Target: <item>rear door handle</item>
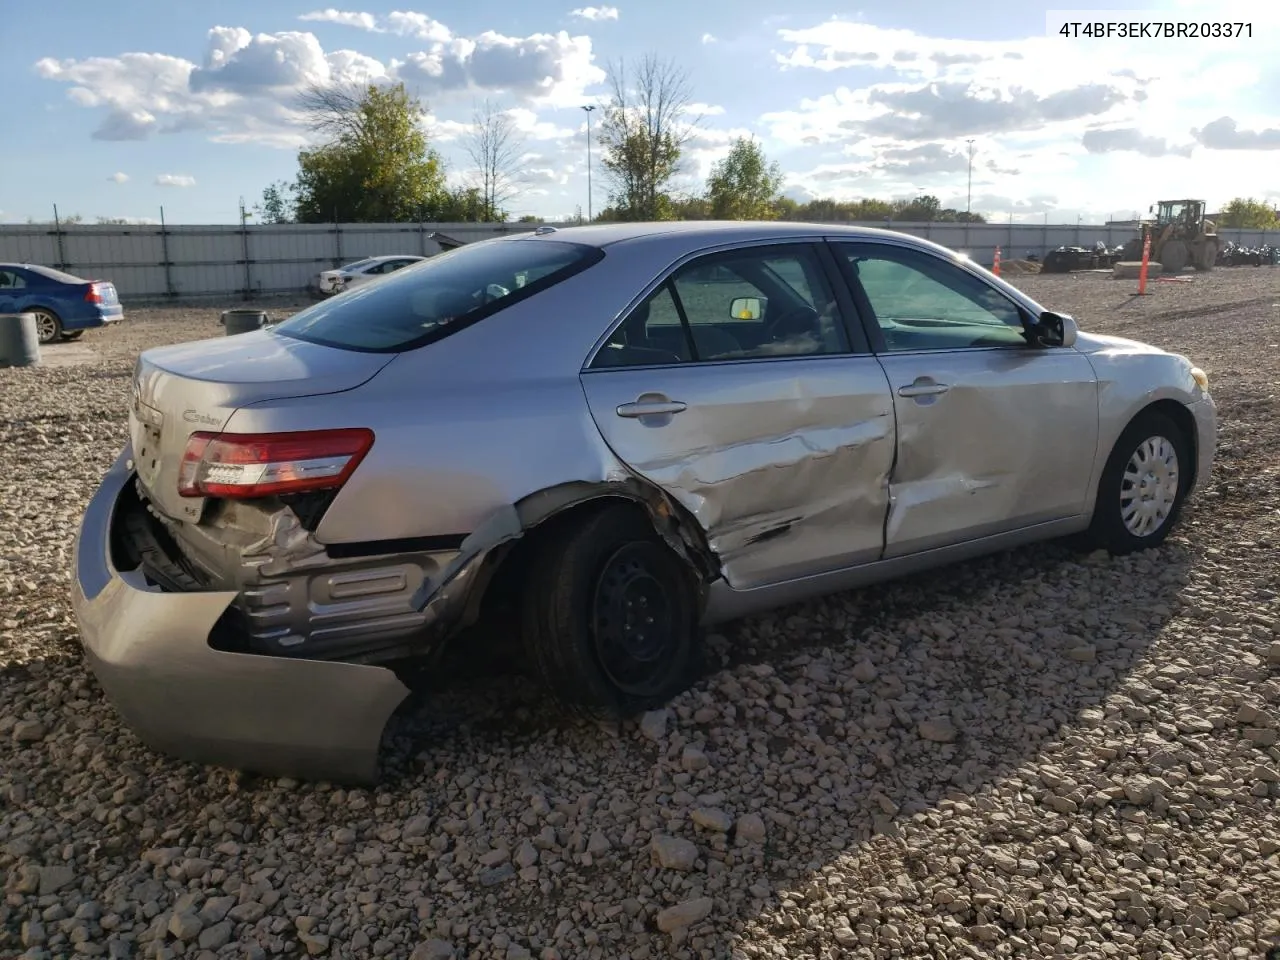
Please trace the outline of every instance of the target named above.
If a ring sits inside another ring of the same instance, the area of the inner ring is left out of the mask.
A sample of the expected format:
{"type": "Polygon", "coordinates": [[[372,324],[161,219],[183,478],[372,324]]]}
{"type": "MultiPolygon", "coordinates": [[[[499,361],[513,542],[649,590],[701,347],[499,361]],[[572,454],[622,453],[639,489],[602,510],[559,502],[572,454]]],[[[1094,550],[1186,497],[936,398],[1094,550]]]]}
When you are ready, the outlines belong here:
{"type": "Polygon", "coordinates": [[[627,418],[635,418],[677,414],[687,409],[687,404],[680,401],[664,400],[666,401],[636,401],[619,405],[616,409],[617,416],[627,418]]]}
{"type": "Polygon", "coordinates": [[[905,398],[911,398],[944,394],[950,389],[950,385],[939,383],[915,383],[898,388],[898,395],[905,398]]]}

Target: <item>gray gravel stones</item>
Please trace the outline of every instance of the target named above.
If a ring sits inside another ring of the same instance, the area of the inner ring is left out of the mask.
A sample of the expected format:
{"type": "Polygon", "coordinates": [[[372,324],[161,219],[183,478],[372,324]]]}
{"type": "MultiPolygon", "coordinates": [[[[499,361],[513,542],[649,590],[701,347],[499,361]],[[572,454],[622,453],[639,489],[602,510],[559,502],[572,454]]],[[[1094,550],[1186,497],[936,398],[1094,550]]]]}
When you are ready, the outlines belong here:
{"type": "Polygon", "coordinates": [[[1141,337],[1186,353],[1207,370],[1223,416],[1219,465],[1171,543],[1152,556],[1082,556],[1054,543],[729,624],[711,638],[709,677],[667,706],[612,732],[558,718],[520,676],[460,681],[390,732],[387,781],[372,790],[259,778],[169,761],[143,748],[123,726],[81,661],[67,596],[70,547],[82,505],[121,445],[130,356],[143,344],[221,334],[214,309],[131,310],[125,325],[83,338],[103,359],[87,367],[0,371],[0,957],[492,960],[945,956],[1255,958],[1280,937],[1280,573],[1275,546],[1280,540],[1280,349],[1267,346],[1280,319],[1280,270],[1223,270],[1137,300],[1129,284],[1092,276],[1015,278],[1049,305],[1073,310],[1087,329],[1141,337]]]}

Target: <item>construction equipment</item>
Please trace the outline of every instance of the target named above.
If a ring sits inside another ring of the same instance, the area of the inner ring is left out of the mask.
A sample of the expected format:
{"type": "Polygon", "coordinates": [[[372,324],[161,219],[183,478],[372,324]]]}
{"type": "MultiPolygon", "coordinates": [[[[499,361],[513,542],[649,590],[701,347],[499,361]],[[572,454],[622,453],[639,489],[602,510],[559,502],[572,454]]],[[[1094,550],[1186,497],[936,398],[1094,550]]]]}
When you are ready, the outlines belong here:
{"type": "Polygon", "coordinates": [[[1212,270],[1217,260],[1219,241],[1214,222],[1205,218],[1205,204],[1203,200],[1184,199],[1160,201],[1148,210],[1156,213],[1155,220],[1142,222],[1137,238],[1129,239],[1124,248],[1123,259],[1127,261],[1140,261],[1145,240],[1149,234],[1151,239],[1150,259],[1162,264],[1163,272],[1167,274],[1177,273],[1189,265],[1203,271],[1212,270]]]}

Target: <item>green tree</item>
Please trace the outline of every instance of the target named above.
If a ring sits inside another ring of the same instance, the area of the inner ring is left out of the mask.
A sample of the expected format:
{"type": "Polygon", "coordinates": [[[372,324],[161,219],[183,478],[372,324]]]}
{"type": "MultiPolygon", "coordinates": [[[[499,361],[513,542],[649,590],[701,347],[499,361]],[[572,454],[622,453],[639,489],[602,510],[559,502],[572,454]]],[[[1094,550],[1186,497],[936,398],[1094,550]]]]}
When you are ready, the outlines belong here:
{"type": "Polygon", "coordinates": [[[690,97],[687,75],[673,63],[648,53],[636,71],[634,89],[629,82],[624,62],[608,68],[612,99],[605,109],[598,136],[602,149],[601,163],[612,184],[611,207],[617,218],[632,221],[671,219],[675,208],[668,193],[671,182],[679,171],[683,148],[693,133],[695,124],[684,122],[690,97]]]}
{"type": "Polygon", "coordinates": [[[760,145],[752,138],[739,137],[734,142],[728,155],[714,165],[707,182],[707,192],[713,218],[729,220],[762,220],[774,218],[777,214],[777,204],[783,177],[780,166],[775,162],[768,162],[760,145]]]}
{"type": "Polygon", "coordinates": [[[277,224],[292,222],[295,202],[292,196],[292,185],[284,181],[279,181],[264,189],[261,201],[254,208],[255,215],[260,223],[277,224]]]}
{"type": "Polygon", "coordinates": [[[1251,198],[1234,198],[1224,208],[1220,220],[1216,225],[1220,227],[1252,229],[1275,229],[1280,226],[1280,221],[1274,208],[1251,198]]]}
{"type": "Polygon", "coordinates": [[[330,138],[323,146],[298,153],[296,216],[300,222],[403,222],[416,220],[426,208],[439,203],[446,192],[443,160],[428,144],[423,127],[425,107],[400,84],[384,88],[371,84],[359,92],[337,87],[310,87],[301,98],[311,129],[330,138]]]}
{"type": "Polygon", "coordinates": [[[451,189],[444,189],[433,197],[429,203],[425,204],[419,216],[422,220],[438,222],[490,222],[492,211],[481,188],[472,186],[464,186],[451,189]]]}

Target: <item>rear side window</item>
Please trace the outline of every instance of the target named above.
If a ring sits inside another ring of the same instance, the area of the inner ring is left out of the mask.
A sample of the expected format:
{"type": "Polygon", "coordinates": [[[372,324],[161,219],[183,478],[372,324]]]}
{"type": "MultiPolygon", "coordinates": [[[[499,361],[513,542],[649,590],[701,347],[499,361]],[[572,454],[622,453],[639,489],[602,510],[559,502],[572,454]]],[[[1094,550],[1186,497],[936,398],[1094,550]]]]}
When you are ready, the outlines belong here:
{"type": "Polygon", "coordinates": [[[599,261],[604,255],[598,248],[570,242],[524,238],[515,240],[492,240],[466,245],[416,264],[412,270],[397,271],[375,284],[361,285],[331,300],[315,304],[272,328],[278,333],[313,343],[366,352],[396,352],[412,349],[440,339],[555,284],[599,261]]]}

